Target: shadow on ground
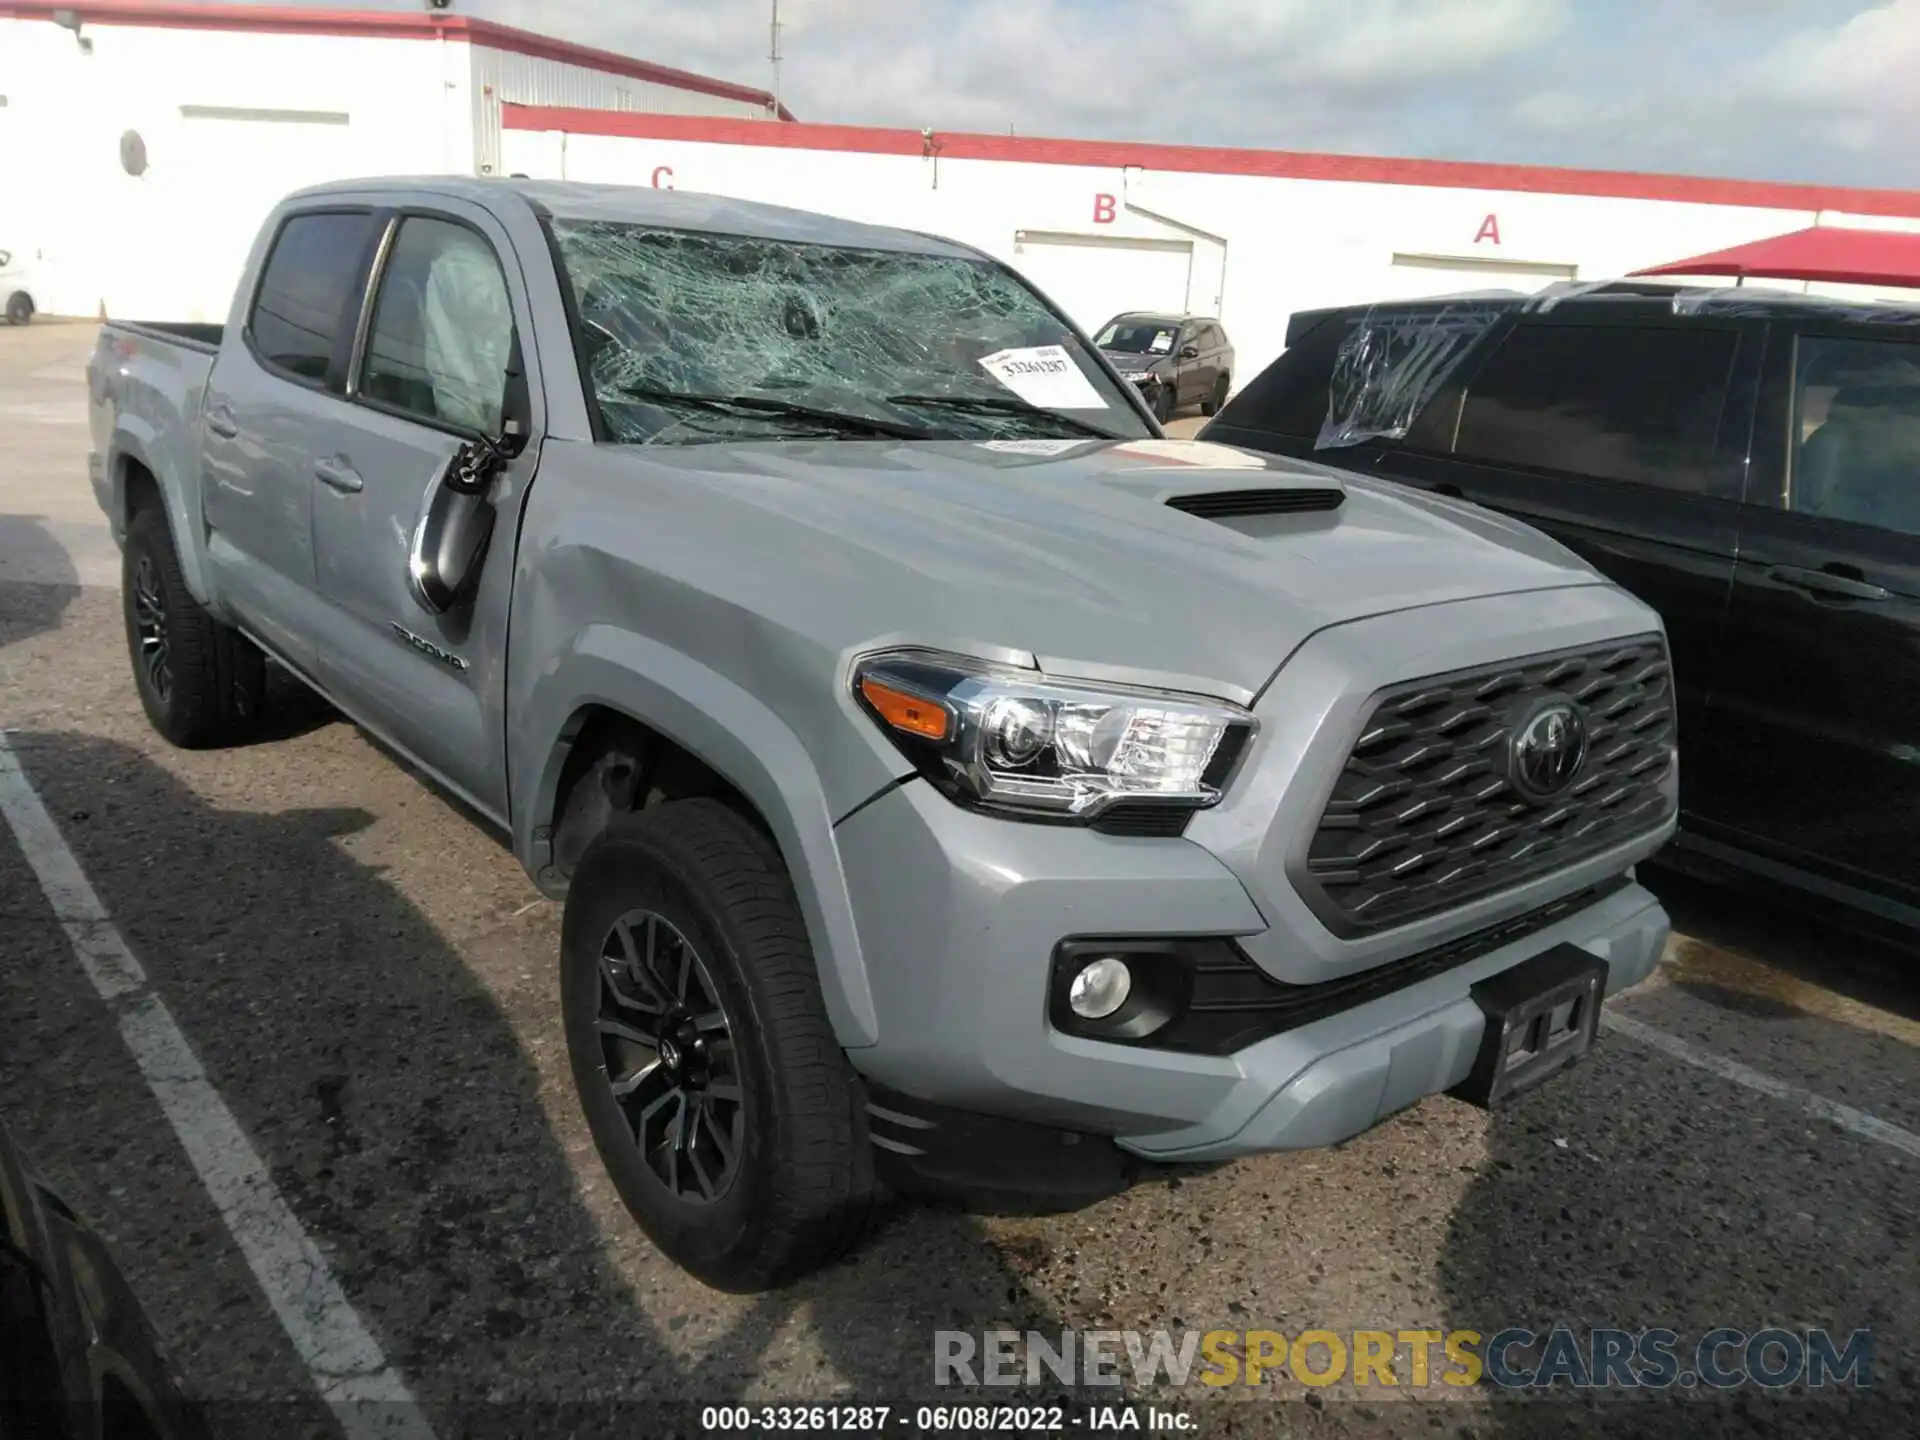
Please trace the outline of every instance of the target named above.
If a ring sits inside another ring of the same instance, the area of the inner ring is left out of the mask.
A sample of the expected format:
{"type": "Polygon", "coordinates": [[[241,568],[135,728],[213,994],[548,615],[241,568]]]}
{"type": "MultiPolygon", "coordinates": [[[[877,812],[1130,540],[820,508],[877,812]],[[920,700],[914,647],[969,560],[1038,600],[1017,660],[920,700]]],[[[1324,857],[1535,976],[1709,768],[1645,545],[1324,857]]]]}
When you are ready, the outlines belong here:
{"type": "Polygon", "coordinates": [[[69,556],[36,516],[0,515],[0,649],[57,628],[70,605],[80,593],[79,579],[69,556]]]}
{"type": "MultiPolygon", "coordinates": [[[[39,733],[10,740],[107,907],[303,1223],[329,1256],[345,1291],[430,1411],[441,1437],[698,1433],[698,1406],[738,1399],[958,1399],[931,1386],[935,1329],[1059,1328],[972,1219],[933,1207],[899,1208],[859,1255],[785,1292],[750,1300],[713,1295],[645,1251],[623,1274],[578,1185],[601,1174],[592,1151],[555,1133],[554,1114],[572,1117],[573,1096],[544,1079],[524,1048],[530,1031],[558,1039],[557,1013],[532,1009],[511,1017],[465,959],[381,874],[350,857],[340,843],[372,822],[363,811],[298,810],[267,814],[214,808],[140,750],[93,736],[39,733]]],[[[206,1247],[231,1249],[168,1134],[142,1177],[115,1175],[115,1127],[164,1131],[143,1090],[124,1084],[126,1113],[86,1114],[90,1074],[126,1077],[128,1062],[112,1027],[64,1027],[5,1057],[20,1079],[9,1111],[38,1108],[36,1149],[49,1172],[92,1166],[95,1203],[117,1208],[159,1205],[141,1186],[171,1183],[170,1207],[199,1215],[197,1241],[133,1220],[110,1229],[149,1237],[133,1271],[178,1294],[160,1327],[198,1390],[225,1395],[222,1347],[275,1326],[255,1290],[209,1315],[191,1299],[206,1247]]],[[[529,985],[508,1004],[554,1005],[554,955],[528,954],[529,985]]],[[[42,1005],[52,979],[17,974],[0,988],[9,1008],[42,1005]]],[[[229,1434],[289,1433],[288,1424],[236,1409],[229,1434]]]]}

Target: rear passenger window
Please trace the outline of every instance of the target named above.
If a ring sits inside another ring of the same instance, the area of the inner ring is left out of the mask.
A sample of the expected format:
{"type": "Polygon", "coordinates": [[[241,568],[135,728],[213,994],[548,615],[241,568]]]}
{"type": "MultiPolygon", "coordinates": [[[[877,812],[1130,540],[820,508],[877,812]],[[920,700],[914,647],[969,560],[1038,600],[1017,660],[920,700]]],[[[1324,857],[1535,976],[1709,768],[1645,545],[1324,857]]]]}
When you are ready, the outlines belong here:
{"type": "Polygon", "coordinates": [[[297,214],[284,222],[267,261],[246,325],[256,353],[262,361],[296,378],[323,384],[337,339],[357,314],[360,267],[375,224],[370,212],[297,214]]]}
{"type": "Polygon", "coordinates": [[[382,276],[367,343],[360,392],[367,398],[426,419],[492,435],[500,432],[514,324],[505,278],[490,244],[477,232],[450,221],[416,215],[403,221],[382,276]]]}
{"type": "Polygon", "coordinates": [[[1288,349],[1223,409],[1218,423],[1257,432],[1294,437],[1317,438],[1327,418],[1329,383],[1341,341],[1354,329],[1354,317],[1329,317],[1288,349]]]}
{"type": "Polygon", "coordinates": [[[1460,414],[1455,451],[1457,458],[1703,493],[1738,340],[1736,333],[1688,327],[1652,328],[1521,325],[1509,334],[1472,382],[1460,414]]]}
{"type": "Polygon", "coordinates": [[[1920,536],[1920,344],[1801,336],[1796,347],[1795,452],[1791,475],[1791,507],[1794,511],[1920,536]]]}

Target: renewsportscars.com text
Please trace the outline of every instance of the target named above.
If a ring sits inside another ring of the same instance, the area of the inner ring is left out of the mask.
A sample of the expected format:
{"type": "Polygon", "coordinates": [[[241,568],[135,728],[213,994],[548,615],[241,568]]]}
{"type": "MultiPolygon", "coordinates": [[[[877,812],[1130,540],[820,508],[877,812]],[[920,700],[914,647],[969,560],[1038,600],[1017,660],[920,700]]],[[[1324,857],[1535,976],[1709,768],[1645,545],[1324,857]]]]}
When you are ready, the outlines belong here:
{"type": "Polygon", "coordinates": [[[1306,1330],[1290,1336],[1274,1330],[1142,1331],[938,1331],[934,1338],[934,1383],[945,1386],[1012,1386],[1054,1383],[1125,1386],[1257,1386],[1287,1376],[1312,1387],[1348,1382],[1357,1387],[1495,1386],[1504,1389],[1623,1389],[1789,1387],[1868,1389],[1872,1384],[1872,1333],[1861,1329],[1837,1338],[1826,1330],[1718,1328],[1691,1338],[1669,1329],[1596,1328],[1582,1335],[1564,1326],[1541,1332],[1516,1327],[1489,1333],[1470,1330],[1306,1330]]]}

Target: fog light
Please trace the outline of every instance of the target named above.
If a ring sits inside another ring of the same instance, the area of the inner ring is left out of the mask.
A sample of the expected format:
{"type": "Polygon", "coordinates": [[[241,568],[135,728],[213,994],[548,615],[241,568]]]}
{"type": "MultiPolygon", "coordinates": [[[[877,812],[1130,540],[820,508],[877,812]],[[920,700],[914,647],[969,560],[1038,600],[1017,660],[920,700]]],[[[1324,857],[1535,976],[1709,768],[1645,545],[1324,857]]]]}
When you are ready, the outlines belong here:
{"type": "Polygon", "coordinates": [[[1113,1015],[1126,1001],[1131,990],[1132,978],[1128,967],[1122,960],[1112,957],[1103,957],[1088,964],[1075,975],[1070,986],[1068,1000],[1073,1013],[1086,1020],[1098,1020],[1113,1015]]]}

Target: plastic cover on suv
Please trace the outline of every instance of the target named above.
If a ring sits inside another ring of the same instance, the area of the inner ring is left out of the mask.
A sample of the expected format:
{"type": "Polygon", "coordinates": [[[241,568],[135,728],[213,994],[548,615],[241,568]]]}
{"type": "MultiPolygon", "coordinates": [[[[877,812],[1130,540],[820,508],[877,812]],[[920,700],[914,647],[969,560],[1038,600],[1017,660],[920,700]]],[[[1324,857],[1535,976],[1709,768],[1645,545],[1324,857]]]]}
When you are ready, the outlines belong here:
{"type": "Polygon", "coordinates": [[[1303,897],[1334,933],[1349,936],[1422,919],[1571,866],[1658,827],[1674,805],[1665,779],[1674,760],[1675,726],[1669,660],[1663,639],[1651,636],[1458,672],[1395,686],[1379,695],[1332,791],[1295,882],[1303,897]],[[1545,801],[1522,795],[1510,772],[1516,728],[1557,699],[1572,703],[1585,727],[1585,755],[1562,792],[1545,801]]]}

